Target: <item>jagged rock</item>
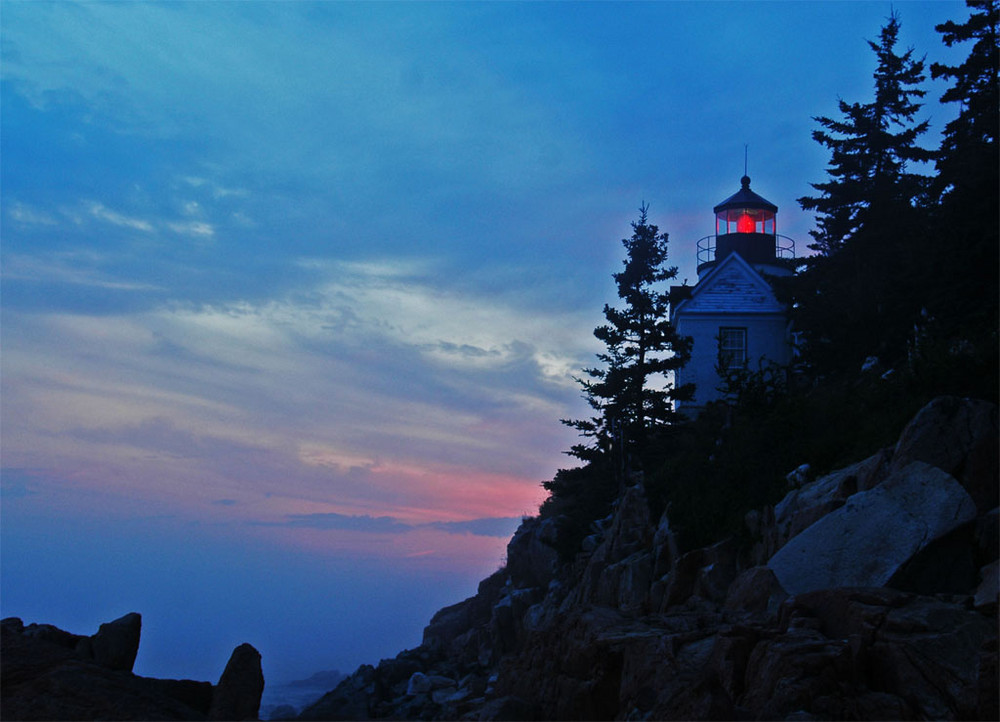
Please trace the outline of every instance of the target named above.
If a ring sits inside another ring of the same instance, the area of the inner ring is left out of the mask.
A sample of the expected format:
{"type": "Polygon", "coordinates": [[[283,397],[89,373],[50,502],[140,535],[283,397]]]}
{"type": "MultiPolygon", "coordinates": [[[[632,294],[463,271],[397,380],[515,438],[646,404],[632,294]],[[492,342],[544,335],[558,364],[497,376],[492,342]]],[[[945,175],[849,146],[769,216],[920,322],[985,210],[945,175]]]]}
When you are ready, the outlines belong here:
{"type": "Polygon", "coordinates": [[[737,699],[745,691],[745,678],[751,652],[765,633],[764,628],[743,625],[721,629],[715,640],[708,666],[713,671],[726,694],[731,701],[737,699]]]}
{"type": "Polygon", "coordinates": [[[97,633],[88,637],[67,632],[49,624],[32,624],[22,628],[21,633],[31,638],[46,641],[68,649],[74,650],[81,659],[94,661],[100,665],[112,670],[131,671],[138,651],[141,633],[141,614],[131,613],[111,622],[101,624],[97,633]]]}
{"type": "Polygon", "coordinates": [[[979,555],[975,535],[977,521],[970,521],[931,541],[900,566],[887,582],[885,586],[926,595],[939,594],[968,594],[973,592],[979,583],[979,570],[982,565],[979,555]]]}
{"type": "Polygon", "coordinates": [[[410,651],[404,651],[395,658],[381,660],[376,669],[376,677],[381,687],[388,689],[398,689],[400,694],[404,694],[410,680],[413,675],[421,670],[423,666],[419,656],[410,651]]]}
{"type": "Polygon", "coordinates": [[[537,719],[535,707],[526,701],[515,696],[507,696],[490,700],[484,704],[477,719],[482,720],[518,722],[516,721],[529,721],[537,719]]]}
{"type": "Polygon", "coordinates": [[[421,672],[414,672],[410,678],[407,685],[406,694],[410,696],[427,693],[431,691],[432,687],[430,678],[425,674],[421,672]]]}
{"type": "Polygon", "coordinates": [[[783,587],[792,594],[818,589],[848,586],[878,586],[888,581],[900,566],[931,541],[975,517],[975,507],[970,497],[952,477],[939,469],[918,461],[896,471],[880,485],[869,491],[853,495],[844,506],[825,516],[790,541],[775,554],[768,563],[783,587]]]}
{"type": "Polygon", "coordinates": [[[979,557],[984,563],[996,560],[1000,554],[1000,509],[995,508],[977,519],[975,535],[979,557]]]}
{"type": "Polygon", "coordinates": [[[676,562],[671,572],[654,586],[650,596],[650,608],[656,611],[665,611],[670,607],[681,604],[691,597],[695,596],[721,603],[725,598],[728,588],[738,573],[737,562],[737,547],[734,539],[726,539],[708,547],[693,550],[681,556],[676,562]]]}
{"type": "Polygon", "coordinates": [[[654,611],[665,611],[670,607],[681,604],[693,595],[698,573],[705,564],[706,553],[704,549],[696,549],[682,555],[676,562],[672,570],[664,580],[665,587],[662,593],[662,600],[658,606],[654,607],[654,611]]]}
{"type": "Polygon", "coordinates": [[[631,611],[643,610],[648,606],[650,585],[653,578],[654,560],[650,549],[654,535],[644,488],[640,483],[627,489],[617,505],[603,540],[590,557],[581,573],[581,579],[576,595],[578,602],[627,608],[631,611]]]}
{"type": "Polygon", "coordinates": [[[783,546],[789,540],[829,513],[842,506],[848,497],[858,492],[872,489],[885,475],[890,454],[889,450],[883,450],[862,461],[831,473],[790,492],[774,507],[774,522],[775,536],[772,553],[783,546]]]}
{"type": "MultiPolygon", "coordinates": [[[[507,576],[505,571],[500,570],[481,582],[478,587],[477,594],[459,603],[445,608],[437,612],[423,632],[423,646],[433,652],[464,658],[473,653],[471,646],[478,646],[479,642],[488,637],[470,634],[470,632],[489,623],[493,609],[503,592],[507,576]]],[[[478,648],[473,655],[478,656],[478,648]]]]}
{"type": "Polygon", "coordinates": [[[215,688],[209,718],[215,720],[257,720],[264,684],[260,654],[252,645],[244,643],[235,648],[215,688]]]}
{"type": "Polygon", "coordinates": [[[798,627],[787,630],[784,634],[758,643],[748,657],[745,684],[746,693],[740,699],[741,706],[754,710],[757,717],[764,719],[788,719],[790,715],[800,710],[827,715],[827,720],[840,718],[836,702],[851,693],[842,685],[842,680],[850,680],[853,672],[850,643],[843,639],[831,639],[814,629],[798,627]]]}
{"type": "Polygon", "coordinates": [[[552,624],[555,620],[559,609],[553,604],[544,601],[533,605],[526,610],[522,623],[525,629],[530,632],[536,632],[544,630],[552,624]]]}
{"type": "Polygon", "coordinates": [[[211,683],[204,681],[144,678],[146,684],[152,689],[183,703],[203,716],[207,716],[210,710],[215,689],[211,683]]]}
{"type": "Polygon", "coordinates": [[[443,705],[447,703],[461,701],[461,698],[457,698],[458,692],[457,687],[452,686],[435,689],[431,692],[431,698],[434,703],[439,705],[443,705]]]}
{"type": "Polygon", "coordinates": [[[558,552],[551,544],[555,542],[557,524],[555,519],[542,520],[535,517],[524,519],[507,546],[507,560],[506,573],[515,587],[546,587],[554,577],[558,561],[558,552]]]}
{"type": "Polygon", "coordinates": [[[284,704],[276,707],[270,712],[269,719],[271,722],[275,722],[296,719],[298,715],[296,708],[290,705],[284,704]]]}
{"type": "Polygon", "coordinates": [[[501,653],[510,651],[516,647],[521,638],[524,627],[523,620],[528,609],[538,601],[541,596],[541,590],[533,588],[531,589],[513,589],[494,606],[490,622],[490,628],[492,636],[492,643],[501,653]]]}
{"type": "Polygon", "coordinates": [[[924,407],[904,429],[897,444],[890,471],[898,471],[914,461],[921,461],[941,469],[955,477],[969,493],[981,514],[997,506],[1000,492],[997,485],[998,465],[998,408],[987,401],[946,396],[936,398],[924,407]]]}
{"type": "Polygon", "coordinates": [[[466,690],[473,696],[481,696],[486,692],[487,686],[487,681],[482,675],[476,674],[468,674],[458,682],[459,689],[466,690]]]}
{"type": "Polygon", "coordinates": [[[738,574],[738,545],[735,539],[729,538],[705,548],[704,562],[696,575],[692,594],[721,604],[727,596],[727,590],[738,574]]]}
{"type": "MultiPolygon", "coordinates": [[[[919,597],[906,605],[889,610],[866,657],[874,678],[879,679],[918,706],[924,719],[980,719],[977,709],[979,704],[977,680],[981,678],[981,653],[983,644],[996,635],[996,625],[978,614],[933,598],[919,597]]],[[[996,696],[996,679],[991,682],[996,696]]]]}
{"type": "Polygon", "coordinates": [[[632,613],[639,613],[645,611],[648,604],[653,565],[651,553],[647,551],[640,551],[615,565],[620,571],[617,586],[616,606],[624,611],[632,613]]]}
{"type": "Polygon", "coordinates": [[[980,569],[981,581],[976,590],[974,597],[974,605],[976,609],[988,612],[996,612],[1000,595],[1000,562],[994,561],[980,569]]]}
{"type": "MultiPolygon", "coordinates": [[[[65,631],[50,624],[31,624],[26,626],[22,625],[23,631],[23,635],[41,641],[49,642],[68,649],[75,650],[81,646],[82,641],[89,638],[65,631]]],[[[83,658],[93,658],[88,654],[83,654],[83,658]]]]}
{"type": "Polygon", "coordinates": [[[775,615],[782,601],[788,597],[788,593],[783,589],[773,571],[765,566],[755,566],[741,572],[729,587],[724,602],[724,609],[755,614],[775,615]]]}
{"type": "Polygon", "coordinates": [[[133,612],[125,615],[111,622],[101,624],[97,633],[90,638],[90,646],[95,662],[111,669],[132,671],[135,659],[137,655],[141,636],[141,615],[133,612]]]}
{"type": "MultiPolygon", "coordinates": [[[[300,720],[367,720],[371,718],[370,712],[375,705],[374,694],[376,690],[376,669],[370,665],[361,665],[357,670],[319,700],[302,710],[299,716],[300,720]]],[[[414,699],[418,703],[422,702],[417,695],[414,699]]],[[[419,718],[418,714],[411,718],[419,718]]]]}
{"type": "Polygon", "coordinates": [[[641,483],[627,488],[620,500],[607,533],[605,544],[606,549],[605,558],[609,563],[614,563],[649,547],[654,533],[651,523],[645,490],[641,483]]]}
{"type": "Polygon", "coordinates": [[[8,619],[0,627],[0,718],[7,720],[204,720],[212,690],[212,684],[187,680],[163,680],[140,677],[123,670],[113,670],[91,659],[82,658],[75,648],[80,640],[90,638],[71,634],[50,625],[24,625],[19,619],[8,619]]]}
{"type": "Polygon", "coordinates": [[[653,553],[654,557],[653,576],[658,579],[670,572],[680,555],[678,544],[669,520],[669,508],[663,512],[657,526],[653,538],[653,553]]]}
{"type": "MultiPolygon", "coordinates": [[[[996,635],[996,623],[959,606],[929,597],[918,596],[887,589],[833,589],[806,593],[789,599],[783,607],[778,633],[761,633],[751,655],[746,656],[745,691],[735,702],[758,719],[788,719],[802,711],[814,719],[985,719],[980,698],[983,684],[996,695],[996,679],[990,677],[989,659],[983,660],[982,648],[996,635]]],[[[739,664],[726,678],[739,679],[739,664]]]]}
{"type": "Polygon", "coordinates": [[[751,566],[765,565],[778,548],[778,536],[775,524],[774,506],[768,505],[760,509],[749,511],[745,517],[746,527],[753,542],[748,554],[748,561],[751,566]]]}
{"type": "Polygon", "coordinates": [[[812,470],[810,464],[805,463],[800,465],[786,475],[785,478],[788,485],[792,489],[801,487],[807,482],[812,470]]]}
{"type": "Polygon", "coordinates": [[[428,678],[432,689],[436,689],[452,687],[457,687],[457,683],[453,678],[441,675],[431,674],[428,678]]]}
{"type": "Polygon", "coordinates": [[[998,670],[998,641],[995,635],[991,639],[987,639],[981,646],[978,661],[979,677],[976,686],[976,705],[975,718],[986,720],[993,720],[1000,719],[1000,695],[997,681],[1000,677],[998,670]]]}
{"type": "Polygon", "coordinates": [[[0,631],[9,634],[23,635],[25,629],[22,619],[15,617],[7,617],[0,620],[0,631]]]}

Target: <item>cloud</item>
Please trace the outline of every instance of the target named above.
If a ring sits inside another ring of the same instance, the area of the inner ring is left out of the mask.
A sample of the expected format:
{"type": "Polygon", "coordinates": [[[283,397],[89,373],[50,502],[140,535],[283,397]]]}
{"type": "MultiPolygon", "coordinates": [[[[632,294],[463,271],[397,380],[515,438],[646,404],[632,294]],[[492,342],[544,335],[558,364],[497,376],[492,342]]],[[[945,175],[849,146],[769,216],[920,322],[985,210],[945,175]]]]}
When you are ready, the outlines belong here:
{"type": "Polygon", "coordinates": [[[366,515],[356,516],[333,513],[291,514],[282,522],[254,522],[255,525],[266,526],[282,526],[294,528],[304,528],[328,530],[343,530],[379,534],[393,534],[404,533],[413,529],[413,525],[403,523],[392,517],[385,516],[375,517],[366,515]]]}
{"type": "Polygon", "coordinates": [[[468,534],[504,538],[510,538],[522,521],[522,517],[503,517],[487,518],[458,522],[436,522],[429,526],[454,534],[468,534]]]}
{"type": "Polygon", "coordinates": [[[326,530],[351,531],[373,534],[400,534],[422,529],[434,529],[454,535],[468,535],[503,538],[510,538],[521,521],[522,517],[501,517],[474,519],[465,521],[435,522],[420,524],[408,523],[391,516],[347,515],[336,513],[288,514],[284,520],[275,522],[253,521],[251,525],[326,530]]]}
{"type": "Polygon", "coordinates": [[[34,208],[22,202],[15,202],[11,206],[8,212],[10,218],[20,224],[31,226],[46,226],[50,227],[59,225],[59,221],[47,212],[34,208]]]}
{"type": "Polygon", "coordinates": [[[168,222],[166,227],[178,234],[201,238],[212,238],[215,234],[215,229],[208,223],[200,221],[187,221],[183,222],[168,222]]]}
{"type": "Polygon", "coordinates": [[[317,291],[321,308],[350,309],[352,316],[372,331],[417,349],[430,360],[454,367],[495,369],[528,356],[535,364],[545,380],[556,384],[572,385],[572,380],[562,372],[585,360],[594,346],[589,339],[590,314],[566,314],[556,318],[515,298],[481,295],[470,289],[450,289],[428,273],[430,269],[403,262],[385,260],[377,263],[311,262],[310,267],[322,270],[317,291]]]}
{"type": "Polygon", "coordinates": [[[100,220],[105,221],[114,225],[147,232],[153,231],[153,224],[147,220],[127,216],[107,208],[102,203],[94,202],[89,205],[89,211],[92,216],[100,220]]]}
{"type": "Polygon", "coordinates": [[[220,199],[230,197],[242,198],[250,195],[250,191],[244,188],[230,187],[224,187],[213,180],[208,178],[192,176],[184,176],[180,180],[194,188],[203,189],[207,189],[213,198],[220,199]]]}
{"type": "Polygon", "coordinates": [[[67,252],[37,252],[33,254],[13,253],[4,256],[3,281],[27,281],[43,284],[65,284],[105,289],[111,291],[147,292],[164,290],[162,286],[120,278],[117,274],[103,269],[116,262],[114,255],[87,251],[71,251],[67,252]]]}

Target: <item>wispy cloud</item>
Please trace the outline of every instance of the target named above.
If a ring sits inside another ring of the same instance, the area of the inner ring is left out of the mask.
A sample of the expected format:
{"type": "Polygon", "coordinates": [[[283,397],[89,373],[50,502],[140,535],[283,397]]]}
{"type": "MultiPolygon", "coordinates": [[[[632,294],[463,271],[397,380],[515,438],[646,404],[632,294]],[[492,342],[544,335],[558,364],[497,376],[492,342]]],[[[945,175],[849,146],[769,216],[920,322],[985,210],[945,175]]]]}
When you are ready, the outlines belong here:
{"type": "Polygon", "coordinates": [[[115,262],[114,255],[87,251],[71,251],[67,252],[41,252],[30,255],[19,253],[8,254],[4,257],[3,280],[8,281],[15,280],[35,282],[45,284],[66,284],[106,289],[116,291],[128,291],[143,292],[163,290],[163,287],[150,283],[131,281],[103,268],[115,262]]]}
{"type": "Polygon", "coordinates": [[[201,221],[187,221],[183,222],[168,222],[166,226],[177,234],[207,239],[212,238],[215,234],[215,229],[208,223],[201,221]]]}
{"type": "Polygon", "coordinates": [[[345,530],[379,534],[396,534],[411,531],[414,527],[387,516],[374,517],[370,516],[353,516],[334,513],[315,513],[290,515],[282,521],[276,522],[252,522],[256,526],[282,526],[296,528],[305,528],[331,530],[345,530]]]}
{"type": "Polygon", "coordinates": [[[213,198],[218,199],[235,197],[242,198],[249,196],[250,192],[246,188],[226,187],[219,184],[213,180],[208,178],[193,176],[183,176],[181,181],[194,188],[203,189],[207,189],[213,198]]]}
{"type": "Polygon", "coordinates": [[[21,202],[14,202],[11,206],[8,212],[8,216],[17,223],[30,226],[46,226],[50,227],[59,225],[59,220],[48,212],[35,208],[21,202]]]}
{"type": "Polygon", "coordinates": [[[521,522],[523,517],[496,517],[457,522],[435,522],[429,526],[454,534],[467,534],[505,538],[511,537],[521,522]]]}
{"type": "Polygon", "coordinates": [[[100,220],[105,221],[114,225],[147,232],[153,231],[153,225],[150,221],[140,218],[130,217],[107,208],[102,203],[96,202],[92,202],[89,206],[89,211],[92,216],[100,220]]]}
{"type": "Polygon", "coordinates": [[[509,538],[514,532],[521,521],[521,517],[501,517],[485,518],[454,522],[434,522],[421,524],[407,523],[391,516],[349,515],[334,513],[314,513],[310,514],[292,514],[279,521],[255,521],[250,524],[257,526],[270,526],[363,532],[370,534],[401,534],[424,528],[435,529],[454,535],[470,535],[503,538],[509,538]]]}

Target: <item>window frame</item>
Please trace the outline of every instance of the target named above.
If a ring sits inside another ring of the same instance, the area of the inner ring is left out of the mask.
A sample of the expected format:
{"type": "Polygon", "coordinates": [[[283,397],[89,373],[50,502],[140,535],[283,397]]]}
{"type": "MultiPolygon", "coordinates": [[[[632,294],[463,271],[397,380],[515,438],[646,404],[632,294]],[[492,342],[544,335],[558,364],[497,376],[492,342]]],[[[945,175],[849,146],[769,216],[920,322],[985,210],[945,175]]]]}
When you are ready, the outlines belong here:
{"type": "Polygon", "coordinates": [[[718,338],[718,357],[720,366],[724,371],[735,370],[746,370],[748,362],[748,339],[747,326],[720,326],[718,338]]]}

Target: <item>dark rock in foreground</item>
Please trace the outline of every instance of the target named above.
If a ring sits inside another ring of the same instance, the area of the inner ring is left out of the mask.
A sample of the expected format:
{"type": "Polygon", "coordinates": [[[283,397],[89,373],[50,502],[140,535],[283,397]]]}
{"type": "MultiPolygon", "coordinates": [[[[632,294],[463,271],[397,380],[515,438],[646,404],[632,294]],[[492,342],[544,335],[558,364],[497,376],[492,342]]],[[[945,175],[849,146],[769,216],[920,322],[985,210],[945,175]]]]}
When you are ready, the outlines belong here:
{"type": "Polygon", "coordinates": [[[232,654],[215,689],[209,714],[211,720],[252,720],[257,719],[264,683],[261,665],[261,655],[255,648],[245,643],[238,646],[232,654]]]}
{"type": "Polygon", "coordinates": [[[131,672],[138,648],[141,619],[140,614],[133,613],[100,626],[98,633],[88,637],[73,634],[49,625],[24,625],[20,619],[8,618],[0,622],[0,649],[0,717],[4,720],[165,720],[256,719],[263,683],[260,667],[260,655],[249,644],[238,647],[231,660],[218,687],[208,682],[148,678],[135,675],[131,672]]]}

